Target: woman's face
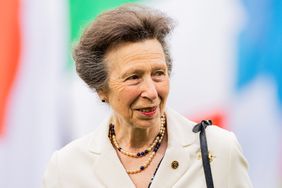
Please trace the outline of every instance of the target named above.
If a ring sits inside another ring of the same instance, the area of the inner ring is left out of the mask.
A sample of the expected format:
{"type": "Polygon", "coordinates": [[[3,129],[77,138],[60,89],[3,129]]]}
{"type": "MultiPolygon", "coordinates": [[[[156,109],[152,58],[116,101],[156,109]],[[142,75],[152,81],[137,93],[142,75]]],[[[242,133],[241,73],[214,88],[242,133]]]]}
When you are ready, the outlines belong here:
{"type": "Polygon", "coordinates": [[[160,122],[160,117],[164,112],[165,106],[169,91],[169,79],[167,67],[165,60],[165,56],[161,45],[156,39],[145,40],[145,41],[130,43],[119,45],[111,50],[106,55],[106,60],[109,78],[108,83],[108,90],[99,93],[100,97],[106,99],[113,110],[114,114],[119,124],[131,126],[138,128],[147,128],[160,122]]]}

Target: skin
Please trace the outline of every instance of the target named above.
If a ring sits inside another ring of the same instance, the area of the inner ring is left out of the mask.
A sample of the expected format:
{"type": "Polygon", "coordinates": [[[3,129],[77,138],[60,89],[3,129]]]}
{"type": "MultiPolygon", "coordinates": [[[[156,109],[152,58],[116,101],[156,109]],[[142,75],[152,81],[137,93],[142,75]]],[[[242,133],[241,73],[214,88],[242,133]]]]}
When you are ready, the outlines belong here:
{"type": "MultiPolygon", "coordinates": [[[[101,99],[105,99],[109,104],[113,111],[112,122],[115,126],[117,141],[124,149],[133,153],[144,149],[148,147],[158,133],[160,128],[160,117],[164,112],[169,90],[169,77],[163,49],[160,43],[155,39],[132,43],[124,43],[114,47],[106,55],[106,63],[109,77],[107,90],[103,90],[98,92],[101,99]]],[[[142,187],[143,183],[149,181],[160,160],[165,153],[167,137],[165,138],[151,165],[144,172],[130,176],[137,187],[142,187]]],[[[135,169],[146,160],[146,157],[135,159],[122,155],[117,152],[123,164],[126,169],[135,169]]]]}

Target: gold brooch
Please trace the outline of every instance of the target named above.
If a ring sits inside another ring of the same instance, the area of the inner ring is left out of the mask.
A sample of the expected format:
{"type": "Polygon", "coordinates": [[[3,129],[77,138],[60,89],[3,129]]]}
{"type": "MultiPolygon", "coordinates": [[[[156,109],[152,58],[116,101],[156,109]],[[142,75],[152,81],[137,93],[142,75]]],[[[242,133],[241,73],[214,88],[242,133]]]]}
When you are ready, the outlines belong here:
{"type": "MultiPolygon", "coordinates": [[[[216,157],[217,156],[213,155],[209,150],[208,154],[209,162],[212,162],[216,157]]],[[[197,154],[197,158],[198,160],[202,159],[201,152],[200,150],[197,154]]]]}

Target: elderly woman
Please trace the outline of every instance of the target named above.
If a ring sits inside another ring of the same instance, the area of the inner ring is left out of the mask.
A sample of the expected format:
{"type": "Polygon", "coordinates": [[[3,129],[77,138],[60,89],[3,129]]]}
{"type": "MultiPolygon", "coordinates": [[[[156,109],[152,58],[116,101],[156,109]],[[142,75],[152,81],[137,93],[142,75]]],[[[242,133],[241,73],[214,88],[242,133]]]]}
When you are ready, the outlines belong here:
{"type": "MultiPolygon", "coordinates": [[[[192,131],[195,124],[171,109],[166,108],[166,103],[169,92],[170,75],[172,67],[170,55],[166,41],[166,37],[172,29],[172,20],[158,11],[138,5],[131,4],[122,6],[102,14],[87,28],[74,52],[74,57],[78,74],[87,83],[89,87],[95,90],[102,102],[106,103],[112,108],[112,114],[96,131],[69,144],[60,150],[54,153],[47,168],[43,183],[45,188],[87,188],[108,187],[112,188],[149,187],[177,187],[202,188],[206,187],[205,177],[201,157],[201,149],[198,134],[192,131]]],[[[215,126],[209,126],[206,131],[210,155],[210,167],[212,172],[214,187],[219,188],[247,188],[252,187],[247,173],[247,163],[242,153],[234,134],[215,126]]]]}

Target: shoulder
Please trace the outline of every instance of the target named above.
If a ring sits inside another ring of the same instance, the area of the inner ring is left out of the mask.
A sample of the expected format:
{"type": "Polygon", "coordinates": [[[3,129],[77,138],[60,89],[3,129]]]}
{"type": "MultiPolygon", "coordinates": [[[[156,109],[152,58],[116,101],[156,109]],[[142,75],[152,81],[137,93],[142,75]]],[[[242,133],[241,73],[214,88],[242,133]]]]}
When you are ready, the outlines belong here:
{"type": "Polygon", "coordinates": [[[93,131],[88,134],[74,140],[69,143],[62,148],[58,151],[56,152],[62,157],[73,157],[91,153],[92,154],[97,152],[100,151],[102,146],[107,139],[108,129],[108,118],[107,118],[93,131]]]}
{"type": "Polygon", "coordinates": [[[211,125],[206,128],[206,135],[208,140],[209,138],[209,141],[216,142],[220,142],[222,143],[223,141],[228,142],[235,142],[236,138],[235,134],[232,132],[228,130],[222,128],[216,125],[211,125]]]}
{"type": "MultiPolygon", "coordinates": [[[[241,151],[241,148],[235,135],[232,131],[227,130],[216,125],[211,125],[206,128],[206,137],[208,146],[210,151],[220,154],[224,154],[224,156],[228,157],[232,154],[234,150],[238,150],[241,151]]],[[[199,141],[199,137],[198,135],[197,143],[200,144],[199,141]]]]}
{"type": "Polygon", "coordinates": [[[252,187],[252,185],[248,173],[248,163],[243,153],[240,145],[234,133],[230,131],[221,128],[217,126],[208,126],[206,129],[206,133],[208,146],[213,162],[210,164],[213,169],[213,173],[215,178],[224,174],[228,183],[228,187],[252,187]]]}
{"type": "Polygon", "coordinates": [[[78,153],[85,153],[89,151],[89,146],[92,140],[95,136],[95,132],[92,132],[88,134],[74,140],[69,143],[63,147],[59,150],[56,152],[61,156],[66,156],[64,157],[70,156],[74,156],[78,153]]]}
{"type": "MultiPolygon", "coordinates": [[[[239,187],[252,187],[248,175],[248,165],[246,160],[242,152],[241,147],[234,133],[230,131],[215,125],[206,127],[206,136],[209,154],[211,161],[211,166],[214,180],[215,184],[215,187],[228,187],[232,188],[239,187]]],[[[199,133],[194,133],[192,129],[196,124],[195,122],[191,121],[184,116],[170,109],[167,109],[168,128],[169,138],[169,142],[175,141],[182,144],[186,150],[186,151],[190,152],[191,160],[194,160],[193,165],[202,165],[200,160],[201,156],[199,133]]]]}
{"type": "MultiPolygon", "coordinates": [[[[73,180],[81,178],[81,170],[83,170],[84,174],[91,174],[91,166],[97,155],[93,152],[92,147],[93,141],[99,135],[96,131],[91,133],[74,140],[59,150],[55,151],[49,161],[44,174],[44,179],[43,184],[46,185],[54,184],[58,185],[64,182],[67,182],[67,179],[71,179],[73,180]],[[79,170],[73,170],[75,169],[81,169],[79,170]]],[[[50,186],[45,186],[48,187],[50,186]]]]}
{"type": "Polygon", "coordinates": [[[92,148],[96,136],[98,136],[96,132],[93,132],[89,134],[75,140],[71,142],[59,150],[54,152],[46,168],[43,179],[43,187],[81,187],[91,179],[91,183],[96,183],[99,181],[93,175],[93,162],[97,159],[97,155],[92,148]]]}
{"type": "MultiPolygon", "coordinates": [[[[208,126],[206,129],[206,135],[208,147],[210,154],[215,157],[216,160],[215,160],[214,164],[217,164],[218,169],[219,169],[223,170],[221,172],[226,170],[227,169],[229,170],[228,174],[232,174],[231,171],[235,172],[237,170],[239,171],[235,173],[244,173],[246,178],[247,177],[248,165],[247,161],[243,154],[241,147],[237,139],[237,138],[233,132],[226,130],[215,125],[211,125],[213,126],[208,126]]],[[[230,175],[227,177],[230,178],[230,175]]],[[[200,144],[199,141],[198,144],[200,144]]]]}
{"type": "MultiPolygon", "coordinates": [[[[173,132],[170,134],[176,134],[177,132],[177,137],[187,141],[190,140],[190,142],[194,142],[194,144],[199,145],[199,133],[194,133],[192,129],[197,123],[192,121],[175,111],[171,109],[166,109],[167,114],[167,118],[170,125],[168,125],[173,127],[173,132]]],[[[236,137],[233,132],[227,130],[220,127],[216,125],[211,125],[213,126],[208,126],[206,129],[206,135],[208,143],[208,145],[212,148],[226,150],[224,151],[229,150],[231,145],[233,144],[236,146],[238,142],[236,137]]]]}
{"type": "Polygon", "coordinates": [[[90,134],[84,136],[73,141],[66,145],[62,148],[54,152],[50,160],[49,161],[45,174],[50,174],[46,177],[51,177],[58,176],[63,174],[67,174],[74,173],[72,169],[84,167],[88,166],[90,161],[96,156],[91,153],[89,145],[95,134],[94,133],[90,133],[90,134]],[[56,174],[58,175],[53,175],[56,174]]]}
{"type": "Polygon", "coordinates": [[[74,140],[55,152],[54,153],[50,161],[51,163],[54,162],[59,166],[62,168],[67,168],[71,166],[82,165],[82,163],[86,163],[95,159],[96,153],[96,151],[99,151],[103,144],[102,144],[107,137],[107,124],[103,123],[99,125],[99,127],[90,133],[74,140]]]}

